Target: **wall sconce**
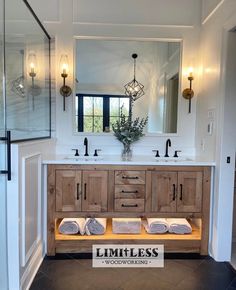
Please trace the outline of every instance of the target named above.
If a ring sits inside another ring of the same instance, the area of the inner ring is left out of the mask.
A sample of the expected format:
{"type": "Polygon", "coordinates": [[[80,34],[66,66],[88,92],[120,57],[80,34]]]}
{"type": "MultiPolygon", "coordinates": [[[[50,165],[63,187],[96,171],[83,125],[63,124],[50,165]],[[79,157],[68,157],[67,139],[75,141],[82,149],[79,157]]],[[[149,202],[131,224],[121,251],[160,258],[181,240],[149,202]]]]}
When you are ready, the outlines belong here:
{"type": "Polygon", "coordinates": [[[32,95],[32,106],[34,111],[35,105],[35,101],[34,96],[35,98],[34,90],[35,86],[34,79],[36,77],[37,69],[37,58],[35,53],[34,52],[30,52],[28,58],[28,71],[30,78],[31,76],[32,81],[32,85],[31,89],[32,95]]]}
{"type": "Polygon", "coordinates": [[[68,86],[65,84],[65,80],[68,76],[69,67],[68,63],[68,59],[67,55],[62,55],[60,61],[60,66],[61,76],[63,79],[63,85],[60,89],[60,93],[63,97],[63,109],[65,112],[65,98],[71,95],[72,91],[72,89],[68,86]]]}
{"type": "Polygon", "coordinates": [[[32,84],[34,81],[35,76],[36,78],[37,65],[37,61],[36,54],[34,53],[30,53],[28,57],[29,73],[29,75],[32,79],[32,84]]]}
{"type": "Polygon", "coordinates": [[[189,100],[189,109],[188,113],[191,113],[191,99],[192,99],[194,95],[194,91],[192,89],[192,81],[194,80],[193,73],[193,68],[189,68],[188,81],[189,79],[190,85],[189,83],[189,88],[186,88],[182,93],[183,97],[188,100],[189,100]]]}

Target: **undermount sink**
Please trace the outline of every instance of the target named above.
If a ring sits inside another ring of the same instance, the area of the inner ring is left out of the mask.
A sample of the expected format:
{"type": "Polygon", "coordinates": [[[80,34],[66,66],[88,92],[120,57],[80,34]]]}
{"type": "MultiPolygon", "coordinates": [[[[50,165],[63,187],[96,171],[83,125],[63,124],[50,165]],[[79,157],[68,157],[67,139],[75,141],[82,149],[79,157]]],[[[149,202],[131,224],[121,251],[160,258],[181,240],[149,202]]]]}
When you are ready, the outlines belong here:
{"type": "Polygon", "coordinates": [[[193,159],[186,157],[174,157],[176,158],[172,157],[155,157],[155,160],[158,162],[182,162],[189,161],[193,161],[193,159]]]}
{"type": "Polygon", "coordinates": [[[103,157],[101,156],[66,156],[68,157],[63,158],[67,160],[80,161],[84,162],[89,161],[96,161],[103,160],[103,157]]]}

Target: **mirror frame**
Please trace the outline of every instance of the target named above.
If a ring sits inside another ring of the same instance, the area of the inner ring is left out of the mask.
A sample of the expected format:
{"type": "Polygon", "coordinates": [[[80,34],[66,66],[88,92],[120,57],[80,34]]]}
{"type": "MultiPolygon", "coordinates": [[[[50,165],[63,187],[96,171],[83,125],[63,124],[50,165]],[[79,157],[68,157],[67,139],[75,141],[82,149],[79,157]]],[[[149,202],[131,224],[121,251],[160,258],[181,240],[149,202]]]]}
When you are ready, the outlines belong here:
{"type": "Polygon", "coordinates": [[[170,137],[175,136],[175,137],[179,136],[180,118],[180,101],[182,93],[182,82],[183,60],[183,39],[181,38],[140,38],[134,37],[136,38],[126,37],[102,37],[95,36],[97,37],[87,36],[74,36],[73,39],[74,44],[73,45],[73,85],[72,108],[72,132],[73,136],[114,136],[113,132],[109,132],[105,133],[105,132],[100,133],[88,132],[78,132],[75,130],[76,126],[76,122],[74,117],[76,112],[75,111],[76,81],[75,83],[76,76],[76,46],[77,40],[109,40],[132,41],[141,41],[146,42],[144,41],[163,42],[177,42],[180,44],[179,75],[178,101],[177,120],[177,133],[143,133],[146,135],[143,137],[170,137]]]}

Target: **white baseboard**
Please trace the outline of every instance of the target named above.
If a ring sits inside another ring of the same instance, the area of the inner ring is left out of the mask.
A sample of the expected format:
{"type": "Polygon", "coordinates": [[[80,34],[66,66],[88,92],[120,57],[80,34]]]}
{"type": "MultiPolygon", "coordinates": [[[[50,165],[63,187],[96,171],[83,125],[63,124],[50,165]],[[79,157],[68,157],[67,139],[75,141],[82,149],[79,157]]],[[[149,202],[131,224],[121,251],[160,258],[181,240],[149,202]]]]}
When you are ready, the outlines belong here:
{"type": "Polygon", "coordinates": [[[21,278],[21,284],[20,282],[21,288],[21,290],[29,290],[30,287],[33,281],[42,262],[44,257],[43,245],[41,241],[38,245],[37,249],[31,257],[29,261],[21,278]]]}

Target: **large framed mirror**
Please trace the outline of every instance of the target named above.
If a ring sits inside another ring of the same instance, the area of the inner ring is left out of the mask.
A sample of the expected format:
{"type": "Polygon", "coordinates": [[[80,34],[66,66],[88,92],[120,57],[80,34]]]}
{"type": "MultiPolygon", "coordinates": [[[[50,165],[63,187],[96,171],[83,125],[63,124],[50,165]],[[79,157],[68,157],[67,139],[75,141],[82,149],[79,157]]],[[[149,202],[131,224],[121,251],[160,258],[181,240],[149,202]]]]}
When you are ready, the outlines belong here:
{"type": "Polygon", "coordinates": [[[112,123],[120,117],[121,107],[124,114],[129,115],[131,106],[130,97],[125,90],[125,85],[135,78],[143,87],[144,94],[139,98],[133,102],[132,111],[132,116],[141,118],[148,116],[148,124],[146,129],[146,133],[156,133],[160,134],[171,133],[177,133],[178,107],[181,60],[181,42],[177,41],[151,41],[96,39],[76,39],[75,73],[76,81],[74,104],[74,114],[75,132],[97,133],[108,132],[112,130],[112,123]],[[138,55],[134,60],[133,56],[134,54],[138,55]]]}

